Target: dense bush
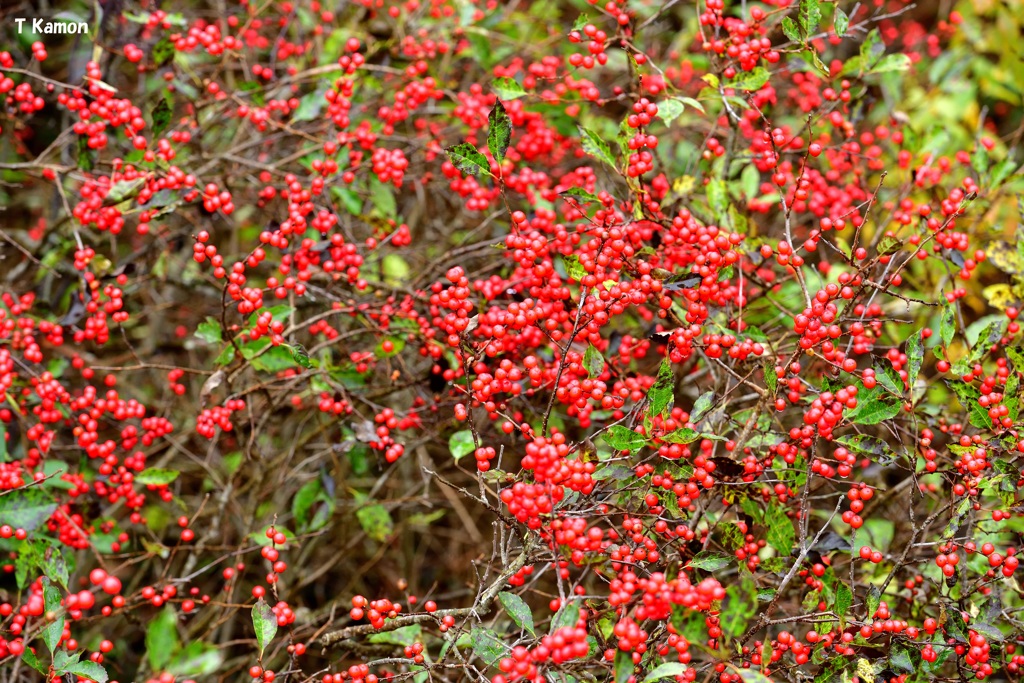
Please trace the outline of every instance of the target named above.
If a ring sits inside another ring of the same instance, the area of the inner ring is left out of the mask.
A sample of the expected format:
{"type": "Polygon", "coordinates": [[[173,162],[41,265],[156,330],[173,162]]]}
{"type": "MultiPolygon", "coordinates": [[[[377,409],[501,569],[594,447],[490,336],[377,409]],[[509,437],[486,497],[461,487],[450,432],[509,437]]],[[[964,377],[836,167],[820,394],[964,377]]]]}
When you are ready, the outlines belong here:
{"type": "MultiPolygon", "coordinates": [[[[1024,366],[1018,310],[1024,297],[1024,237],[1017,205],[1024,61],[1016,3],[787,0],[402,1],[157,3],[102,0],[59,7],[46,26],[88,25],[89,34],[33,34],[31,22],[5,21],[0,67],[3,230],[0,329],[0,657],[4,680],[390,681],[842,681],[1017,679],[1024,660],[1017,550],[1022,546],[1020,381],[1024,366]]],[[[26,2],[11,16],[38,17],[26,2]]]]}

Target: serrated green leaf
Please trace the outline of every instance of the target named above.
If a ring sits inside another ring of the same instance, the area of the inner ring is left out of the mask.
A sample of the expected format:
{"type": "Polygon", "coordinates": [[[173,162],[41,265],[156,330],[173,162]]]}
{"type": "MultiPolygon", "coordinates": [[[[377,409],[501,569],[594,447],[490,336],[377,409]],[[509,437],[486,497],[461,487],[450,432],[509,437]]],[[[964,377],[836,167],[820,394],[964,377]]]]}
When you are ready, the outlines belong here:
{"type": "Polygon", "coordinates": [[[873,425],[894,417],[902,411],[902,401],[896,398],[886,391],[879,383],[874,388],[869,390],[860,385],[860,390],[857,395],[858,405],[853,409],[848,409],[843,416],[852,423],[864,425],[873,425]]]}
{"type": "Polygon", "coordinates": [[[803,42],[799,29],[795,21],[791,18],[787,16],[782,19],[781,24],[784,35],[791,41],[799,43],[803,42]]]}
{"type": "Polygon", "coordinates": [[[488,117],[488,135],[487,142],[488,148],[494,158],[500,162],[505,158],[511,139],[512,122],[500,100],[497,100],[488,117]]]}

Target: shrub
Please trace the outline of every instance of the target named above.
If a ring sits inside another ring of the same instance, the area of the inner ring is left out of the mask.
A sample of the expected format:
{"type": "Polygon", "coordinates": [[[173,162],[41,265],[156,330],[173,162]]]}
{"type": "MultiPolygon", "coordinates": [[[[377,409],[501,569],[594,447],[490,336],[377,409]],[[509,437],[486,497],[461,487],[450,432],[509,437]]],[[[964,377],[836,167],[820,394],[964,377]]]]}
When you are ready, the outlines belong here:
{"type": "Polygon", "coordinates": [[[146,2],[73,6],[46,21],[8,24],[1,61],[5,281],[0,316],[0,657],[11,679],[172,680],[393,681],[855,681],[1016,679],[1022,662],[1017,552],[1024,526],[1019,505],[1024,237],[1019,226],[1020,24],[1012,9],[965,2],[954,11],[894,2],[612,0],[601,3],[358,0],[336,8],[319,2],[185,3],[169,12],[146,2]],[[90,34],[48,29],[83,20],[90,34]]]}

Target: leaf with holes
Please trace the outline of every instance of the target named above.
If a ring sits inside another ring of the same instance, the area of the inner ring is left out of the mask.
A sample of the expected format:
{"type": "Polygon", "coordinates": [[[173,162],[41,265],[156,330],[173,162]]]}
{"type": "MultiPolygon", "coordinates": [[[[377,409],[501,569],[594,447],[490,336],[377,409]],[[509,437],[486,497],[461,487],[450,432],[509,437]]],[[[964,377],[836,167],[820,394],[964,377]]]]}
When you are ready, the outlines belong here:
{"type": "Polygon", "coordinates": [[[251,610],[251,616],[259,650],[258,660],[262,661],[266,646],[273,640],[278,628],[277,616],[273,612],[271,607],[260,597],[251,610]]]}
{"type": "Polygon", "coordinates": [[[518,626],[528,632],[531,636],[535,636],[535,630],[533,616],[529,607],[522,598],[513,593],[507,592],[502,592],[498,594],[498,598],[505,610],[518,626]]]}
{"type": "Polygon", "coordinates": [[[488,117],[488,135],[487,142],[488,148],[494,158],[499,162],[504,159],[511,140],[512,126],[511,120],[500,100],[497,100],[488,117]]]}
{"type": "Polygon", "coordinates": [[[485,156],[478,151],[474,146],[468,143],[462,143],[445,149],[446,154],[453,165],[461,172],[471,175],[476,175],[481,174],[490,176],[490,166],[485,156]]]}

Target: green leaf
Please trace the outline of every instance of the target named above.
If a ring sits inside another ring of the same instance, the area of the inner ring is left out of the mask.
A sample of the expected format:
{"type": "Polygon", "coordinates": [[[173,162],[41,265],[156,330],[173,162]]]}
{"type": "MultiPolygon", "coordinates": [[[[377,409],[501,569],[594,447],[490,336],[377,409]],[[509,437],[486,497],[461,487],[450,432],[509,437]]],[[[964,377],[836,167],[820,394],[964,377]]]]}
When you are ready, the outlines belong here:
{"type": "Polygon", "coordinates": [[[512,122],[500,100],[497,100],[489,113],[488,122],[489,128],[487,142],[488,148],[494,158],[499,162],[504,159],[511,140],[512,122]]]}
{"type": "Polygon", "coordinates": [[[720,179],[712,179],[706,186],[707,199],[709,207],[715,214],[718,218],[724,216],[729,207],[729,202],[727,188],[725,182],[720,179]]]}
{"type": "Polygon", "coordinates": [[[669,443],[684,444],[688,444],[705,437],[698,432],[689,428],[679,428],[660,437],[662,441],[669,443]]]}
{"type": "Polygon", "coordinates": [[[375,175],[370,178],[370,198],[373,208],[373,212],[384,218],[389,219],[394,218],[397,214],[397,201],[394,195],[391,185],[380,181],[375,175]]]}
{"type": "Polygon", "coordinates": [[[664,120],[666,124],[669,124],[681,115],[685,109],[684,104],[679,99],[672,98],[658,102],[658,116],[664,120]]]}
{"type": "Polygon", "coordinates": [[[946,384],[956,395],[961,404],[968,412],[970,424],[980,429],[991,429],[992,421],[988,414],[988,410],[979,404],[980,393],[977,388],[960,380],[947,380],[946,384]]]}
{"type": "Polygon", "coordinates": [[[482,174],[491,176],[489,163],[484,155],[479,152],[474,146],[468,143],[462,143],[444,149],[451,163],[460,171],[470,175],[482,174]]]}
{"type": "Polygon", "coordinates": [[[51,653],[55,653],[64,630],[65,615],[60,606],[61,596],[59,589],[51,582],[49,578],[44,576],[42,580],[44,604],[45,611],[58,614],[57,618],[45,626],[42,631],[42,639],[51,653]]]}
{"type": "Polygon", "coordinates": [[[843,581],[838,581],[835,588],[835,597],[833,606],[833,610],[839,618],[842,625],[845,625],[846,619],[853,602],[853,595],[851,589],[843,581]]]}
{"type": "Polygon", "coordinates": [[[152,137],[156,138],[169,127],[172,116],[172,108],[167,98],[161,98],[154,109],[151,116],[152,123],[151,127],[152,131],[152,137]]]}
{"type": "Polygon", "coordinates": [[[872,74],[905,71],[910,70],[911,62],[909,55],[902,53],[896,53],[894,54],[886,55],[866,72],[872,74]]]}
{"type": "Polygon", "coordinates": [[[356,511],[356,515],[361,526],[369,537],[379,542],[385,542],[394,530],[394,523],[388,511],[383,505],[373,504],[361,508],[356,511]]]}
{"type": "Polygon", "coordinates": [[[170,39],[165,37],[155,44],[152,51],[152,57],[157,67],[161,67],[167,64],[174,58],[176,51],[175,45],[170,39]]]}
{"type": "Polygon", "coordinates": [[[219,670],[223,663],[223,652],[214,645],[195,639],[179,651],[168,663],[165,670],[173,675],[185,678],[210,676],[219,670]]]}
{"type": "Polygon", "coordinates": [[[749,72],[742,72],[738,74],[734,80],[726,85],[726,87],[747,91],[754,91],[759,89],[765,85],[770,78],[770,73],[763,67],[760,66],[749,72]]]}
{"type": "Polygon", "coordinates": [[[495,79],[492,83],[492,89],[501,100],[514,100],[527,94],[524,88],[512,78],[504,77],[495,79]]]}
{"type": "Polygon", "coordinates": [[[791,41],[799,43],[803,42],[803,41],[796,23],[793,19],[787,16],[782,19],[781,24],[784,35],[791,41]]]}
{"type": "Polygon", "coordinates": [[[872,619],[881,602],[881,596],[880,587],[873,585],[869,585],[866,601],[866,609],[865,618],[869,620],[872,619]]]}
{"type": "Polygon", "coordinates": [[[278,623],[277,618],[272,609],[262,598],[259,598],[251,610],[251,615],[259,650],[258,660],[261,661],[267,645],[273,640],[278,628],[278,623]]]}
{"type": "Polygon", "coordinates": [[[953,304],[948,303],[944,305],[942,315],[940,321],[940,337],[944,346],[948,346],[952,342],[956,327],[956,312],[953,304]]]}
{"type": "Polygon", "coordinates": [[[865,389],[862,384],[857,396],[858,404],[854,409],[846,411],[845,416],[852,423],[864,425],[873,425],[894,417],[902,411],[902,402],[885,391],[881,385],[877,384],[872,390],[865,389]]]}
{"type": "Polygon", "coordinates": [[[135,482],[145,485],[168,485],[177,479],[180,474],[177,470],[154,468],[148,468],[138,473],[134,477],[135,482]]]}
{"type": "Polygon", "coordinates": [[[617,649],[614,662],[614,683],[627,683],[628,679],[633,675],[634,667],[631,653],[617,649]]]}
{"type": "Polygon", "coordinates": [[[601,202],[600,198],[597,196],[580,188],[573,187],[560,193],[561,195],[575,198],[584,202],[601,202]]]}
{"type": "Polygon", "coordinates": [[[907,383],[912,389],[920,371],[924,356],[924,348],[923,341],[920,330],[914,332],[908,340],[906,346],[906,354],[908,359],[907,372],[907,383]]]}
{"type": "Polygon", "coordinates": [[[858,434],[860,435],[844,435],[837,438],[836,443],[846,446],[849,450],[871,457],[879,464],[885,465],[895,461],[898,456],[884,440],[868,435],[858,434]]]}
{"type": "Polygon", "coordinates": [[[521,597],[513,593],[507,592],[502,592],[498,594],[498,598],[505,610],[518,626],[528,632],[531,636],[535,636],[535,627],[532,613],[529,607],[521,597]]]}
{"type": "Polygon", "coordinates": [[[849,25],[849,17],[842,9],[837,6],[836,5],[834,13],[834,30],[837,36],[841,37],[845,35],[849,25]]]}
{"type": "Polygon", "coordinates": [[[471,640],[473,652],[485,662],[488,666],[492,666],[505,655],[506,651],[505,645],[495,633],[489,629],[481,627],[477,627],[472,630],[471,635],[471,640]]]}
{"type": "Polygon", "coordinates": [[[649,408],[649,414],[653,416],[659,415],[672,404],[674,397],[674,377],[671,362],[667,356],[661,364],[656,382],[648,392],[649,408]]]}
{"type": "Polygon", "coordinates": [[[614,449],[618,451],[626,451],[633,452],[643,447],[647,441],[647,437],[621,425],[613,425],[607,431],[602,434],[602,438],[614,449]]]}
{"type": "Polygon", "coordinates": [[[821,19],[821,13],[819,0],[800,0],[798,16],[799,25],[803,31],[804,35],[809,37],[816,31],[821,19]]]}
{"type": "Polygon", "coordinates": [[[391,285],[404,285],[411,272],[409,265],[402,256],[395,254],[388,254],[382,261],[382,267],[385,283],[391,285]]]}
{"type": "Polygon", "coordinates": [[[77,661],[65,667],[63,671],[94,681],[97,683],[106,683],[108,680],[108,674],[104,667],[97,663],[87,660],[82,661],[77,661]]]}
{"type": "Polygon", "coordinates": [[[583,361],[584,368],[587,370],[589,377],[596,378],[602,373],[605,365],[604,359],[601,353],[593,344],[589,344],[587,349],[584,354],[583,361]]]}
{"type": "Polygon", "coordinates": [[[28,532],[32,532],[46,521],[56,509],[57,505],[47,492],[37,486],[32,488],[13,489],[6,491],[4,495],[0,497],[0,520],[14,528],[23,528],[28,532]]]}
{"type": "Polygon", "coordinates": [[[567,275],[574,280],[579,282],[585,277],[587,273],[585,269],[580,263],[578,257],[574,254],[561,257],[564,264],[567,275]]]}
{"type": "Polygon", "coordinates": [[[894,641],[889,652],[889,662],[893,669],[907,673],[913,673],[916,669],[914,662],[911,657],[911,652],[908,647],[898,641],[894,641]]]}
{"type": "Polygon", "coordinates": [[[689,561],[688,566],[692,568],[713,572],[717,571],[729,565],[733,558],[728,555],[705,550],[699,552],[689,561]]]}
{"type": "Polygon", "coordinates": [[[367,637],[368,641],[374,643],[383,643],[407,646],[411,645],[421,638],[422,634],[422,627],[418,624],[411,625],[402,627],[387,631],[372,634],[367,637]]]}
{"type": "Polygon", "coordinates": [[[694,404],[693,408],[690,412],[690,422],[697,423],[709,412],[713,404],[713,400],[714,392],[709,390],[698,397],[694,404]]]}
{"type": "MultiPolygon", "coordinates": [[[[253,532],[248,535],[248,539],[260,547],[274,545],[273,540],[266,536],[266,527],[262,530],[253,532]]],[[[295,540],[294,534],[287,529],[278,526],[274,528],[286,537],[286,544],[295,540]]],[[[277,547],[280,548],[279,544],[277,547]]]]}
{"type": "Polygon", "coordinates": [[[222,329],[220,323],[211,316],[206,318],[206,320],[198,325],[195,334],[196,337],[209,344],[219,343],[222,342],[222,329]]]}
{"type": "Polygon", "coordinates": [[[581,136],[581,146],[586,153],[614,168],[616,167],[615,160],[607,143],[603,140],[595,133],[579,125],[578,129],[581,136]]]}
{"type": "Polygon", "coordinates": [[[788,556],[792,550],[795,539],[795,532],[791,520],[787,517],[784,506],[773,500],[766,510],[764,523],[767,528],[766,541],[783,556],[788,556]]]}
{"type": "Polygon", "coordinates": [[[149,660],[151,671],[156,672],[162,671],[167,663],[176,652],[181,649],[181,644],[176,627],[177,617],[175,609],[168,604],[148,625],[145,638],[146,648],[146,654],[149,660]]]}
{"type": "Polygon", "coordinates": [[[108,192],[104,199],[105,205],[116,205],[133,198],[137,197],[146,183],[146,179],[140,178],[129,181],[119,181],[114,184],[108,192]]]}
{"type": "Polygon", "coordinates": [[[580,607],[573,599],[561,606],[552,619],[549,626],[549,633],[553,634],[561,628],[570,627],[575,627],[579,621],[580,607]]]}
{"type": "Polygon", "coordinates": [[[661,664],[649,672],[643,679],[643,683],[653,683],[656,681],[667,679],[673,679],[677,676],[685,673],[687,669],[687,665],[679,662],[666,662],[661,664]]]}
{"type": "Polygon", "coordinates": [[[452,434],[449,439],[449,448],[453,458],[457,461],[463,457],[475,451],[476,447],[473,435],[470,430],[461,430],[452,434]]]}
{"type": "Polygon", "coordinates": [[[45,676],[48,674],[48,667],[41,662],[33,651],[27,647],[23,650],[22,661],[45,676]]]}
{"type": "Polygon", "coordinates": [[[774,364],[771,360],[766,358],[764,361],[763,369],[765,385],[770,395],[774,396],[777,390],[778,379],[774,364]]]}

